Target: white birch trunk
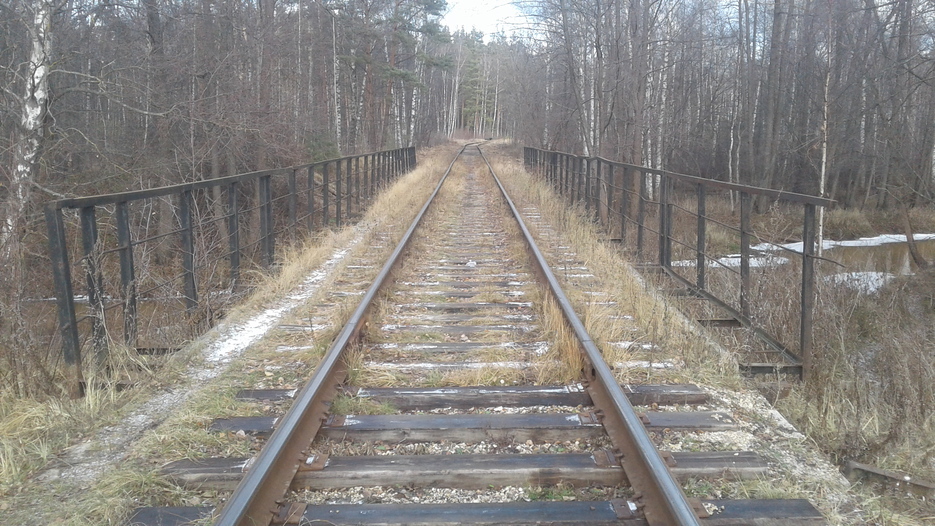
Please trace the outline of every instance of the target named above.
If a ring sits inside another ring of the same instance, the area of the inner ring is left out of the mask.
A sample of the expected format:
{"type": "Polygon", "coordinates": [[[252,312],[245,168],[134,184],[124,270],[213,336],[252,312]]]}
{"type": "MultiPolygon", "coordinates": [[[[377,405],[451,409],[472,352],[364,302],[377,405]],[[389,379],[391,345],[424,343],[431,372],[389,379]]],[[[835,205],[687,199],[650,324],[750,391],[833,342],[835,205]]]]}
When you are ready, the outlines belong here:
{"type": "Polygon", "coordinates": [[[341,111],[338,76],[339,72],[339,65],[338,56],[336,50],[336,41],[337,37],[336,26],[336,19],[332,14],[332,41],[333,63],[333,78],[334,120],[335,138],[339,149],[343,151],[341,147],[342,140],[341,123],[342,122],[341,111]]]}
{"type": "Polygon", "coordinates": [[[52,4],[46,0],[38,0],[33,3],[32,24],[29,28],[31,43],[30,58],[26,67],[25,84],[20,102],[20,120],[14,147],[14,159],[4,220],[0,229],[0,242],[5,260],[12,267],[14,283],[21,283],[16,271],[21,271],[19,258],[20,254],[19,235],[24,228],[31,187],[38,173],[43,135],[43,125],[47,112],[49,97],[49,79],[52,43],[52,4]]]}

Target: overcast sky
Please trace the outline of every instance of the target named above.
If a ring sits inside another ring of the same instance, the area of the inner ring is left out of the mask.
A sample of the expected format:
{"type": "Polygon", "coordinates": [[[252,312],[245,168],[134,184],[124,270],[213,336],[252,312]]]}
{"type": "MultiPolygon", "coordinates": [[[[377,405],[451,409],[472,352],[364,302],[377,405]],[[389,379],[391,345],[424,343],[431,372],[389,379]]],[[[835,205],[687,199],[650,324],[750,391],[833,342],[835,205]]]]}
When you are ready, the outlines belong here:
{"type": "Polygon", "coordinates": [[[516,22],[520,16],[518,9],[510,4],[510,0],[447,0],[449,11],[442,19],[441,23],[448,26],[452,32],[462,27],[467,31],[474,29],[481,31],[487,36],[502,30],[509,35],[512,26],[510,22],[516,22]]]}

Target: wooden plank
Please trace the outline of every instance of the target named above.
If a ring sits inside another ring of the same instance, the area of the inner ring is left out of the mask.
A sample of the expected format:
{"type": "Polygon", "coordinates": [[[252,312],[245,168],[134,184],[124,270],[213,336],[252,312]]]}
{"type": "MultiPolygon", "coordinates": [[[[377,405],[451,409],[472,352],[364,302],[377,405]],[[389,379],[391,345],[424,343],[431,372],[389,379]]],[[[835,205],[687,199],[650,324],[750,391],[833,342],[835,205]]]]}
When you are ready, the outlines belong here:
{"type": "MultiPolygon", "coordinates": [[[[550,413],[546,414],[478,414],[456,415],[368,415],[332,416],[321,430],[322,435],[336,440],[347,439],[365,441],[373,440],[394,441],[406,440],[415,441],[430,441],[456,439],[464,441],[497,439],[512,440],[567,440],[603,436],[603,427],[589,414],[550,413]]],[[[650,423],[645,427],[652,431],[673,430],[686,430],[724,431],[736,429],[736,424],[730,416],[723,413],[701,412],[652,412],[647,414],[650,423]]]]}
{"type": "MultiPolygon", "coordinates": [[[[303,519],[335,525],[350,525],[385,526],[401,524],[411,525],[502,524],[618,524],[630,526],[647,526],[646,520],[627,515],[625,507],[634,503],[599,501],[573,501],[569,502],[522,502],[487,504],[452,504],[418,505],[395,504],[383,505],[332,505],[308,506],[303,519]]],[[[701,521],[705,526],[814,526],[826,524],[823,518],[807,500],[711,500],[707,502],[723,510],[701,521]]]]}
{"type": "Polygon", "coordinates": [[[542,454],[530,455],[508,454],[483,454],[479,455],[406,455],[331,457],[324,470],[317,472],[306,472],[297,477],[294,487],[307,487],[311,489],[333,489],[357,486],[391,486],[398,485],[471,489],[489,487],[554,485],[561,483],[578,486],[623,484],[625,480],[621,465],[598,464],[593,454],[542,454]]]}
{"type": "Polygon", "coordinates": [[[646,412],[650,424],[644,424],[647,429],[656,430],[667,429],[671,431],[722,431],[733,430],[737,428],[737,423],[729,414],[721,412],[709,412],[694,411],[690,412],[646,412]]]}
{"type": "Polygon", "coordinates": [[[451,504],[417,505],[394,504],[386,505],[332,505],[308,506],[303,519],[313,524],[352,525],[383,525],[438,526],[468,524],[480,525],[507,524],[548,524],[552,525],[609,524],[618,524],[617,514],[610,502],[551,502],[546,501],[485,504],[451,504]]]}
{"type": "MultiPolygon", "coordinates": [[[[355,395],[391,404],[400,411],[425,411],[447,407],[462,409],[477,407],[523,407],[543,405],[575,406],[592,406],[591,398],[580,385],[565,386],[523,386],[436,388],[361,388],[355,395]]],[[[633,405],[644,405],[701,404],[707,402],[707,394],[695,385],[623,385],[623,389],[633,405]]]]}
{"type": "Polygon", "coordinates": [[[213,508],[209,507],[146,507],[136,509],[128,522],[128,526],[183,526],[195,523],[211,516],[213,512],[213,508]]]}
{"type": "Polygon", "coordinates": [[[487,333],[493,332],[518,333],[530,332],[538,328],[530,325],[520,324],[507,324],[505,325],[393,325],[385,326],[381,328],[384,332],[394,333],[405,332],[415,332],[437,334],[453,335],[487,333]]]}
{"type": "Polygon", "coordinates": [[[715,506],[719,511],[703,521],[704,525],[732,526],[736,525],[767,526],[799,525],[804,526],[814,526],[826,524],[822,514],[806,499],[752,499],[750,500],[705,500],[704,502],[715,506]]]}
{"type": "Polygon", "coordinates": [[[469,442],[478,442],[484,440],[548,441],[596,438],[604,434],[603,426],[594,421],[586,422],[577,414],[473,414],[451,415],[363,415],[333,416],[322,426],[319,436],[337,440],[398,442],[403,441],[426,441],[455,440],[469,442]]]}
{"type": "Polygon", "coordinates": [[[802,368],[802,364],[778,363],[740,363],[739,368],[741,373],[747,375],[767,375],[784,374],[797,376],[801,376],[802,368]]]}
{"type": "Polygon", "coordinates": [[[543,353],[549,349],[548,342],[464,342],[409,342],[389,343],[366,345],[365,349],[371,350],[388,351],[396,350],[406,352],[449,353],[459,353],[500,348],[528,351],[539,351],[543,353]]]}
{"type": "Polygon", "coordinates": [[[161,473],[176,484],[190,489],[203,490],[233,491],[239,483],[253,458],[210,458],[193,460],[185,459],[168,463],[162,467],[161,473]]]}
{"type": "Polygon", "coordinates": [[[404,312],[409,311],[433,310],[451,313],[458,312],[484,310],[497,308],[504,309],[517,309],[531,310],[530,306],[523,303],[515,302],[475,302],[471,303],[465,302],[433,302],[429,303],[414,303],[401,306],[400,310],[404,312]]]}
{"type": "MultiPolygon", "coordinates": [[[[378,441],[433,441],[455,439],[463,441],[500,440],[568,440],[603,436],[604,430],[593,414],[546,413],[542,414],[471,414],[449,415],[332,415],[322,427],[320,436],[337,440],[378,441]]],[[[650,412],[645,414],[649,422],[645,428],[654,431],[724,431],[736,429],[734,419],[725,413],[711,412],[650,412]]],[[[270,435],[279,417],[235,417],[214,420],[208,429],[217,432],[243,432],[250,435],[264,437],[270,435]]]]}
{"type": "MultiPolygon", "coordinates": [[[[626,509],[635,504],[624,501],[578,501],[564,502],[539,501],[487,504],[445,504],[423,505],[392,504],[307,506],[303,519],[312,524],[387,526],[391,525],[502,524],[617,524],[631,526],[646,526],[645,520],[628,515],[626,509]]],[[[770,500],[704,500],[715,507],[720,511],[700,521],[706,526],[817,526],[826,524],[824,517],[805,499],[774,499],[770,500]]],[[[136,509],[128,524],[132,526],[183,526],[209,517],[214,510],[209,507],[152,507],[136,509]]]]}
{"type": "Polygon", "coordinates": [[[235,399],[240,400],[251,400],[275,402],[289,400],[293,399],[296,393],[296,389],[242,389],[235,395],[235,399]]]}
{"type": "Polygon", "coordinates": [[[638,406],[648,406],[653,404],[662,405],[672,405],[676,404],[687,405],[705,404],[708,400],[707,393],[700,387],[690,384],[652,385],[654,384],[638,385],[623,384],[621,387],[632,404],[638,406]]]}
{"type": "Polygon", "coordinates": [[[395,319],[412,326],[429,325],[435,325],[466,324],[461,326],[471,327],[470,323],[475,322],[479,317],[497,324],[507,324],[514,323],[518,320],[525,322],[534,321],[539,318],[535,314],[527,313],[515,313],[505,312],[501,311],[486,312],[482,314],[473,313],[469,314],[454,313],[431,314],[423,312],[418,312],[402,314],[397,315],[395,319]]]}
{"type": "Polygon", "coordinates": [[[744,480],[760,478],[766,475],[769,470],[767,461],[754,452],[747,451],[725,452],[718,451],[714,452],[677,452],[670,454],[677,464],[669,469],[678,480],[685,480],[689,478],[716,478],[730,480],[744,480]]]}
{"type": "Polygon", "coordinates": [[[570,386],[518,386],[488,387],[436,388],[361,388],[355,395],[392,405],[400,411],[425,411],[448,407],[459,409],[467,409],[477,407],[523,407],[543,405],[576,406],[591,406],[591,398],[579,384],[570,386]]]}
{"type": "MultiPolygon", "coordinates": [[[[319,490],[364,486],[392,486],[396,485],[471,489],[490,486],[538,486],[562,483],[577,486],[626,484],[624,473],[612,454],[604,449],[592,453],[538,454],[333,456],[328,458],[321,471],[300,471],[294,480],[293,487],[319,490]]],[[[768,463],[753,452],[679,452],[671,455],[677,464],[670,468],[674,476],[681,480],[704,477],[737,480],[761,477],[768,471],[768,463]]],[[[163,467],[162,474],[176,483],[189,489],[228,491],[236,487],[250,461],[244,458],[220,458],[212,459],[175,461],[163,467]]]]}
{"type": "Polygon", "coordinates": [[[446,288],[466,289],[483,288],[487,289],[495,287],[508,290],[512,290],[516,287],[524,286],[529,284],[529,282],[517,280],[501,280],[499,281],[442,281],[403,283],[400,284],[418,288],[432,288],[439,287],[446,288]]]}
{"type": "Polygon", "coordinates": [[[270,435],[280,417],[234,417],[230,418],[215,419],[209,427],[209,431],[220,432],[232,432],[236,433],[242,431],[247,434],[251,435],[265,437],[270,435]]]}
{"type": "Polygon", "coordinates": [[[866,479],[882,484],[887,489],[891,488],[898,491],[908,492],[919,497],[930,497],[935,494],[935,483],[921,479],[916,479],[907,473],[882,469],[870,465],[848,460],[844,465],[843,473],[851,481],[866,479]]]}

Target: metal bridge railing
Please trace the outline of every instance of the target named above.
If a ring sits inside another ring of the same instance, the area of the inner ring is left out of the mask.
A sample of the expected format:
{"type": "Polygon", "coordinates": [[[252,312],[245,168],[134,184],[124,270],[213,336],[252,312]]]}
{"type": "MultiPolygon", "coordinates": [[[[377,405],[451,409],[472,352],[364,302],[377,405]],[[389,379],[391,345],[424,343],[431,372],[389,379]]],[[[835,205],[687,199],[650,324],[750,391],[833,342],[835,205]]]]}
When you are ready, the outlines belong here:
{"type": "Polygon", "coordinates": [[[800,374],[807,375],[812,355],[812,322],[815,293],[816,227],[816,207],[833,205],[833,200],[802,194],[725,182],[592,157],[524,147],[524,163],[527,169],[545,178],[560,195],[581,207],[642,264],[656,265],[696,293],[717,304],[789,362],[801,366],[800,374]],[[774,266],[759,264],[768,251],[758,250],[750,245],[757,238],[751,224],[752,203],[759,197],[802,209],[802,251],[795,251],[776,245],[770,247],[799,262],[787,272],[800,284],[783,287],[790,296],[781,300],[759,293],[757,276],[778,272],[774,266]],[[739,201],[739,219],[729,222],[712,217],[708,211],[708,196],[726,196],[732,193],[739,201]],[[707,243],[712,227],[733,238],[730,244],[740,253],[730,260],[709,251],[707,243]],[[762,327],[780,327],[780,322],[798,324],[797,341],[784,341],[762,327]],[[796,304],[798,312],[792,315],[787,307],[796,304]]]}
{"type": "Polygon", "coordinates": [[[192,326],[203,328],[241,291],[244,272],[275,265],[276,245],[333,225],[341,225],[359,215],[380,188],[416,165],[415,148],[403,148],[145,190],[54,201],[46,205],[45,210],[63,356],[69,377],[75,379],[71,394],[79,395],[83,378],[82,349],[92,347],[99,363],[105,362],[117,327],[122,325],[123,343],[129,348],[157,350],[190,338],[192,326]],[[74,297],[72,275],[85,275],[87,295],[74,297]],[[182,319],[189,327],[177,328],[182,319]]]}

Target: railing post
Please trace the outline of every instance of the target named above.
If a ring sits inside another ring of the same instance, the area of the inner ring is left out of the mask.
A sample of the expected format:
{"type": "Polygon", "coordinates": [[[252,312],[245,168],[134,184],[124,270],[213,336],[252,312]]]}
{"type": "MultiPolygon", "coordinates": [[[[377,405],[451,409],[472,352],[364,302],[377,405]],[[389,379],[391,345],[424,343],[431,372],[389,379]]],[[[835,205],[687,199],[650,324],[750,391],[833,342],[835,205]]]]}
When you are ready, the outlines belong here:
{"type": "Polygon", "coordinates": [[[566,197],[572,202],[574,202],[574,198],[576,163],[575,159],[573,159],[571,155],[566,155],[566,172],[565,176],[566,190],[566,197]]]}
{"type": "Polygon", "coordinates": [[[116,212],[117,234],[121,281],[124,306],[124,340],[127,347],[135,348],[137,336],[137,294],[131,232],[130,228],[128,202],[123,201],[116,204],[116,212]]]}
{"type": "Polygon", "coordinates": [[[700,289],[704,290],[706,285],[705,281],[706,273],[706,260],[705,256],[706,248],[706,193],[705,186],[699,183],[697,186],[697,220],[696,263],[696,286],[700,289]]]}
{"type": "Polygon", "coordinates": [[[636,184],[638,184],[637,197],[638,195],[637,206],[637,259],[641,261],[643,256],[644,234],[646,207],[647,192],[646,183],[646,174],[640,168],[634,168],[636,179],[636,184]]]}
{"type": "Polygon", "coordinates": [[[388,152],[380,152],[381,178],[381,185],[384,189],[388,185],[392,177],[392,173],[391,168],[389,161],[389,157],[388,152]]]}
{"type": "Polygon", "coordinates": [[[292,169],[287,176],[288,192],[289,190],[288,206],[289,222],[291,234],[291,237],[294,241],[296,237],[297,219],[297,169],[292,169]]]}
{"type": "Polygon", "coordinates": [[[329,228],[330,219],[329,216],[329,198],[330,192],[329,169],[329,163],[325,161],[322,165],[322,177],[323,181],[322,186],[322,228],[329,228]]]}
{"type": "Polygon", "coordinates": [[[98,249],[98,228],[96,218],[96,210],[94,206],[88,206],[80,209],[82,239],[86,272],[89,307],[89,314],[92,324],[92,341],[96,356],[96,360],[99,365],[104,363],[109,352],[104,321],[103,295],[103,278],[100,266],[100,257],[98,249]]]}
{"type": "Polygon", "coordinates": [[[631,181],[631,172],[627,167],[622,167],[621,178],[621,190],[620,213],[621,218],[620,229],[621,247],[626,248],[627,238],[627,226],[630,201],[632,199],[630,179],[631,181]]]}
{"type": "Polygon", "coordinates": [[[342,191],[342,165],[341,160],[335,160],[335,223],[338,228],[342,225],[342,202],[343,198],[342,191]]]}
{"type": "Polygon", "coordinates": [[[363,169],[362,173],[363,179],[363,190],[364,190],[367,202],[369,203],[372,197],[372,190],[370,180],[370,168],[369,164],[370,154],[365,154],[367,155],[363,155],[363,169]]]}
{"type": "Polygon", "coordinates": [[[592,169],[592,160],[588,158],[582,158],[582,178],[584,182],[584,198],[586,215],[590,218],[590,213],[592,209],[591,197],[592,169]]]}
{"type": "Polygon", "coordinates": [[[349,156],[345,162],[345,174],[346,182],[345,186],[346,198],[345,216],[349,219],[352,214],[352,203],[353,193],[352,189],[353,187],[352,180],[353,176],[352,169],[352,160],[349,156]]]}
{"type": "Polygon", "coordinates": [[[239,281],[240,267],[240,244],[239,213],[238,182],[233,182],[227,186],[228,202],[228,234],[230,266],[230,278],[235,289],[239,281]]]}
{"type": "Polygon", "coordinates": [[[812,337],[814,300],[815,302],[814,277],[815,262],[814,257],[816,251],[816,206],[812,204],[805,204],[803,235],[802,277],[800,333],[800,354],[802,361],[802,380],[808,382],[813,360],[812,337]]]}
{"type": "Polygon", "coordinates": [[[664,173],[660,177],[662,178],[658,198],[659,202],[658,206],[659,216],[659,245],[658,249],[659,261],[660,266],[667,269],[669,265],[669,257],[667,253],[669,245],[668,219],[667,209],[668,211],[668,179],[664,173]]]}
{"type": "Polygon", "coordinates": [[[561,167],[562,173],[561,177],[562,181],[562,189],[560,193],[565,199],[569,198],[571,185],[570,182],[570,156],[566,154],[561,154],[561,167]]]}
{"type": "Polygon", "coordinates": [[[182,244],[182,279],[185,289],[185,309],[189,312],[193,312],[198,305],[198,294],[195,288],[195,238],[192,228],[192,190],[183,190],[179,195],[179,232],[182,244]]]}
{"type": "Polygon", "coordinates": [[[58,312],[58,319],[59,331],[62,338],[63,357],[67,368],[73,381],[68,388],[70,397],[75,398],[82,396],[82,380],[80,343],[78,336],[70,269],[62,210],[48,206],[44,211],[47,225],[49,248],[58,312]]]}
{"type": "Polygon", "coordinates": [[[602,161],[598,158],[598,193],[597,202],[599,211],[599,217],[602,224],[610,234],[610,210],[612,210],[613,198],[612,194],[613,186],[613,165],[602,161]]]}
{"type": "Polygon", "coordinates": [[[354,159],[354,169],[355,191],[355,198],[358,215],[361,213],[361,170],[360,172],[361,165],[360,160],[360,156],[356,156],[354,159]]]}
{"type": "Polygon", "coordinates": [[[315,184],[314,177],[314,165],[312,165],[307,168],[307,216],[306,220],[308,233],[311,234],[314,230],[314,215],[315,211],[314,202],[314,188],[315,184]]]}
{"type": "Polygon", "coordinates": [[[378,190],[382,189],[384,184],[385,178],[383,158],[382,152],[378,152],[374,154],[374,172],[376,176],[376,187],[378,190]]]}
{"type": "Polygon", "coordinates": [[[554,190],[556,190],[559,195],[563,195],[562,186],[562,174],[561,157],[558,152],[552,152],[550,155],[551,168],[553,177],[552,185],[554,190]]]}
{"type": "Polygon", "coordinates": [[[261,248],[264,267],[268,268],[272,267],[275,259],[275,238],[272,209],[271,175],[266,175],[259,178],[260,210],[260,228],[261,248]]]}
{"type": "Polygon", "coordinates": [[[746,192],[741,192],[740,207],[740,273],[741,281],[740,300],[741,312],[743,316],[749,319],[750,315],[749,297],[750,289],[750,228],[752,199],[751,195],[746,192]]]}
{"type": "Polygon", "coordinates": [[[179,210],[181,253],[183,272],[183,280],[186,309],[191,312],[197,307],[198,303],[195,280],[194,259],[194,243],[192,209],[192,190],[183,190],[179,195],[179,210]]]}

